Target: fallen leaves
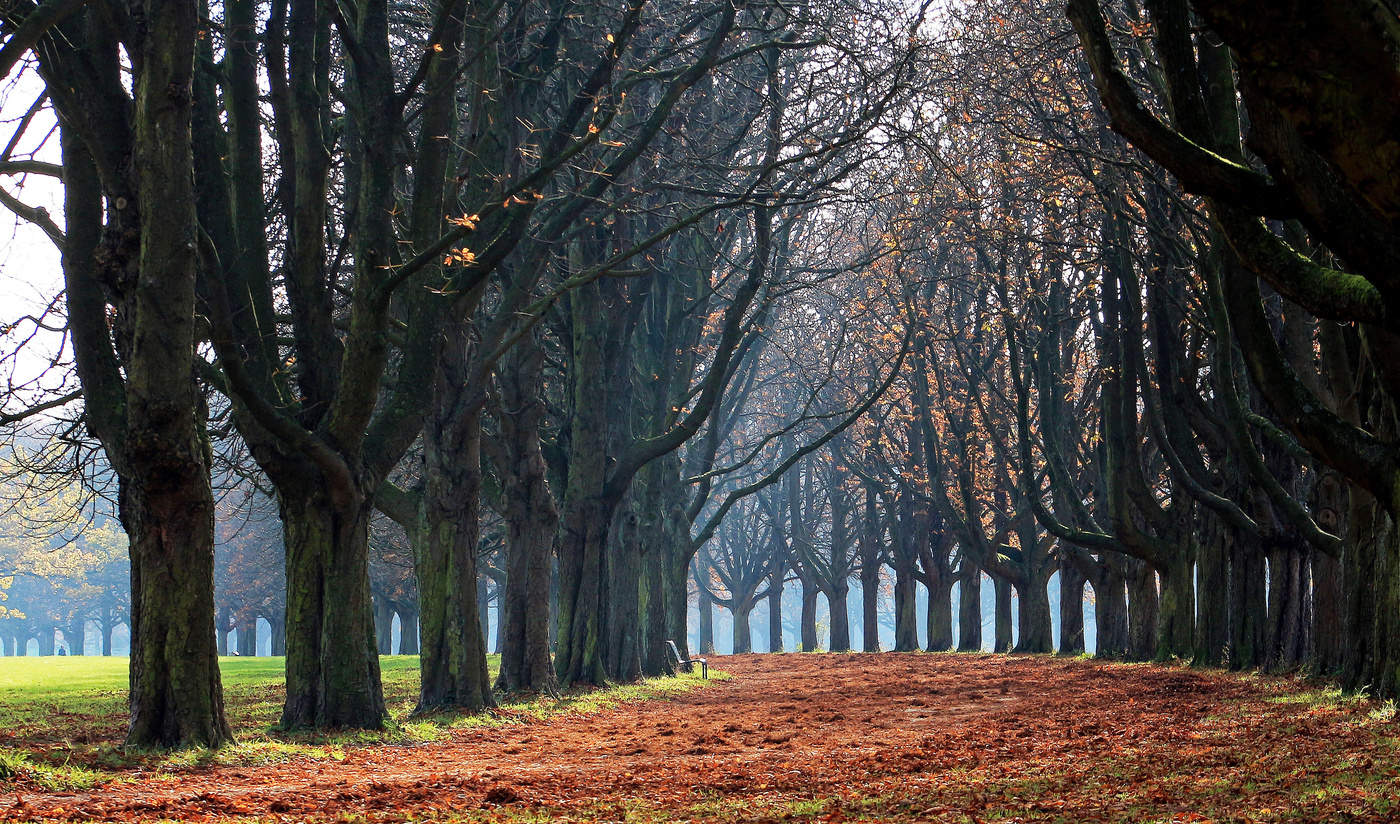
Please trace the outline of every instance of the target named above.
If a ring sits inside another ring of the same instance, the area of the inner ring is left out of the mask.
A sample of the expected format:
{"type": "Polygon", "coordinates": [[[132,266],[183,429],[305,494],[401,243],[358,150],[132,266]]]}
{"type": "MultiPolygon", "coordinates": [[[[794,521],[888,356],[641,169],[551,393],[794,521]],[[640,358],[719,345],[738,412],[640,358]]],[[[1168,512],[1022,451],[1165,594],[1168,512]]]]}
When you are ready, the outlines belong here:
{"type": "Polygon", "coordinates": [[[736,678],[662,701],[635,702],[589,716],[563,716],[502,727],[455,730],[451,739],[410,746],[353,748],[341,762],[300,760],[259,767],[197,769],[165,784],[123,783],[89,794],[27,794],[23,803],[0,807],[0,818],[122,821],[136,819],[334,821],[338,820],[663,821],[814,820],[1092,822],[1386,821],[1400,792],[1395,716],[1364,702],[1297,692],[1297,683],[1163,667],[1006,656],[863,654],[846,656],[747,655],[716,662],[736,678]]]}

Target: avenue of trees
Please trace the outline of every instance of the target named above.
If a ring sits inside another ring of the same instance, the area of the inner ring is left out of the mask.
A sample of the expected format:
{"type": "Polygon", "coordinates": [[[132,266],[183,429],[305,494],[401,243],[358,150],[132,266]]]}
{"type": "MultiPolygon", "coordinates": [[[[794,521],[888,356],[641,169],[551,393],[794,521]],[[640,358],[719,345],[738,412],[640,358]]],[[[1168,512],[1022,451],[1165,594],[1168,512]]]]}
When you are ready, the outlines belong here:
{"type": "Polygon", "coordinates": [[[1400,458],[1396,442],[1400,357],[1392,313],[1400,208],[1400,26],[1381,0],[1309,4],[1170,0],[909,4],[862,0],[809,2],[315,0],[14,0],[0,12],[8,142],[0,156],[0,202],[62,252],[43,310],[5,318],[6,513],[0,526],[1,640],[82,636],[88,622],[131,630],[131,745],[221,745],[229,740],[216,655],[255,654],[260,618],[287,670],[283,729],[382,726],[379,653],[420,654],[420,710],[489,708],[501,692],[548,692],[669,672],[668,639],[687,651],[688,611],[697,607],[700,652],[713,644],[713,609],[732,613],[734,651],[753,651],[752,621],[765,619],[771,652],[792,620],[800,649],[879,650],[880,601],[889,600],[896,650],[983,648],[983,581],[991,583],[993,650],[1083,653],[1089,599],[1098,656],[1312,673],[1389,698],[1400,693],[1400,458]],[[489,601],[502,665],[494,684],[487,675],[489,601]],[[26,198],[56,191],[61,216],[26,198]]]}

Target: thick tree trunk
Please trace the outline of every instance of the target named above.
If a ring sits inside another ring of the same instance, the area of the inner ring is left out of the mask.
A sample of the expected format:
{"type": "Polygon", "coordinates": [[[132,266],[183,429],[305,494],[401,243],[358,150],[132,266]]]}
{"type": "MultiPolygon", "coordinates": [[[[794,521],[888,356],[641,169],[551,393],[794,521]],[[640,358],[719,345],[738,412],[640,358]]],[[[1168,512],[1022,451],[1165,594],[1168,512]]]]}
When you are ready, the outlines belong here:
{"type": "Polygon", "coordinates": [[[134,10],[142,19],[139,55],[134,55],[135,133],[129,171],[137,182],[136,204],[113,200],[111,220],[130,229],[139,224],[139,251],[122,308],[130,333],[123,356],[124,398],[116,398],[122,378],[116,374],[105,302],[94,291],[92,250],[102,221],[96,173],[90,155],[74,140],[64,139],[65,211],[69,230],[64,265],[75,351],[88,405],[89,429],[101,439],[118,477],[119,514],[128,534],[131,574],[130,724],[126,741],[130,746],[219,746],[233,738],[225,718],[214,634],[213,501],[209,472],[211,457],[203,423],[204,408],[192,366],[199,334],[195,315],[196,233],[192,124],[194,50],[198,25],[198,5],[192,0],[146,0],[134,10]],[[112,401],[122,401],[123,422],[113,421],[112,401]]]}
{"type": "Polygon", "coordinates": [[[848,594],[849,590],[846,581],[842,580],[831,590],[827,592],[830,618],[830,637],[829,652],[849,652],[851,648],[848,606],[848,594]]]}
{"type": "Polygon", "coordinates": [[[1196,634],[1193,663],[1200,666],[1219,667],[1228,660],[1230,641],[1230,618],[1229,581],[1230,551],[1235,539],[1234,531],[1213,514],[1202,514],[1202,525],[1198,530],[1199,539],[1196,588],[1198,592],[1196,634]]]}
{"type": "Polygon", "coordinates": [[[751,629],[750,623],[751,605],[744,603],[737,605],[733,613],[733,630],[732,634],[734,654],[743,654],[752,652],[751,629]]]}
{"type": "MultiPolygon", "coordinates": [[[[138,488],[133,484],[123,484],[121,511],[130,539],[132,595],[131,610],[130,702],[131,714],[127,743],[136,746],[218,746],[233,740],[225,715],[214,633],[213,572],[213,497],[206,464],[198,459],[182,461],[174,457],[165,472],[143,473],[153,480],[138,488]],[[177,463],[189,463],[188,471],[180,472],[177,463]]],[[[183,445],[184,458],[207,454],[195,435],[183,445]]],[[[52,630],[48,631],[48,652],[52,653],[52,630]]]]}
{"type": "MultiPolygon", "coordinates": [[[[1340,673],[1344,647],[1343,624],[1344,608],[1342,560],[1313,549],[1310,556],[1312,587],[1312,619],[1309,670],[1316,675],[1330,678],[1340,673]]],[[[1316,514],[1319,525],[1333,534],[1345,537],[1347,533],[1345,518],[1351,493],[1349,486],[1338,472],[1323,466],[1313,487],[1309,508],[1316,514]]],[[[1336,326],[1328,325],[1319,330],[1319,340],[1322,345],[1324,373],[1336,359],[1329,358],[1339,335],[1336,326]]],[[[1345,368],[1338,368],[1340,382],[1346,383],[1345,368]]]]}
{"type": "Polygon", "coordinates": [[[392,643],[392,623],[394,612],[392,605],[382,599],[375,599],[373,611],[377,652],[380,656],[393,654],[392,643]]]}
{"type": "Polygon", "coordinates": [[[947,651],[953,649],[953,626],[951,596],[953,582],[952,578],[944,579],[938,575],[933,586],[928,587],[928,598],[926,624],[927,638],[927,650],[931,652],[947,651]]]}
{"type": "Polygon", "coordinates": [[[666,590],[666,615],[665,619],[666,639],[674,641],[683,657],[690,657],[691,649],[689,641],[688,612],[689,605],[688,590],[690,563],[695,554],[690,549],[691,545],[687,522],[681,545],[670,548],[666,555],[666,563],[664,583],[666,590]]]}
{"type": "Polygon", "coordinates": [[[236,647],[238,655],[242,657],[255,657],[257,653],[256,648],[256,616],[240,621],[237,627],[237,640],[236,647]]]}
{"type": "Polygon", "coordinates": [[[500,603],[501,667],[496,686],[505,692],[524,691],[552,693],[557,689],[549,635],[551,555],[558,523],[558,512],[548,485],[547,468],[540,446],[540,423],[544,412],[538,382],[543,353],[528,337],[515,345],[498,373],[502,408],[510,412],[499,415],[500,438],[507,462],[501,469],[503,516],[506,526],[506,579],[500,603]]]}
{"type": "Polygon", "coordinates": [[[1000,577],[994,577],[995,607],[994,652],[1004,653],[1012,650],[1013,646],[1012,621],[1012,586],[1010,582],[1000,577]]]}
{"type": "MultiPolygon", "coordinates": [[[[862,652],[880,652],[878,632],[878,607],[879,567],[869,567],[863,564],[860,575],[862,595],[862,652]]],[[[896,588],[896,616],[898,613],[899,592],[896,588]]]]}
{"type": "MultiPolygon", "coordinates": [[[[697,584],[698,616],[698,637],[700,655],[714,655],[714,641],[713,603],[706,585],[697,584]]],[[[696,578],[707,578],[709,574],[707,553],[701,548],[695,569],[696,578]]]]}
{"type": "Polygon", "coordinates": [[[419,619],[417,611],[407,611],[401,614],[401,631],[400,654],[407,655],[416,655],[420,654],[419,635],[419,619]]]}
{"type": "Polygon", "coordinates": [[[964,562],[964,567],[959,577],[959,640],[957,650],[965,652],[980,652],[982,648],[982,617],[981,594],[982,571],[964,562]]]}
{"type": "Polygon", "coordinates": [[[820,590],[815,584],[804,579],[802,583],[802,600],[800,618],[800,643],[802,652],[814,652],[818,647],[818,640],[816,624],[816,605],[820,590]]]}
{"type": "MultiPolygon", "coordinates": [[[[666,543],[657,540],[666,534],[664,527],[652,521],[648,529],[651,538],[644,544],[642,553],[643,575],[639,608],[642,616],[640,645],[642,673],[648,676],[667,675],[673,671],[666,642],[669,638],[668,589],[666,578],[668,563],[666,543]]],[[[678,644],[678,650],[684,642],[683,638],[678,644]]]]}
{"type": "Polygon", "coordinates": [[[1157,648],[1158,642],[1159,598],[1156,571],[1149,565],[1140,561],[1135,564],[1135,570],[1128,582],[1129,592],[1128,611],[1129,637],[1127,660],[1144,661],[1152,658],[1157,648]]]}
{"type": "Polygon", "coordinates": [[[605,561],[607,576],[607,590],[612,597],[607,598],[602,650],[604,669],[609,680],[626,683],[638,680],[642,676],[640,591],[643,571],[638,518],[631,507],[622,507],[618,514],[618,528],[614,533],[605,561]]]}
{"type": "Polygon", "coordinates": [[[555,659],[556,674],[561,686],[580,684],[601,685],[622,675],[608,670],[609,663],[627,665],[633,677],[640,670],[639,649],[611,649],[620,638],[630,637],[635,628],[609,627],[609,617],[635,614],[637,570],[620,569],[609,557],[609,533],[625,489],[609,488],[611,400],[606,352],[611,331],[605,311],[601,285],[594,283],[574,290],[569,294],[572,323],[573,374],[570,389],[572,416],[567,480],[563,496],[559,550],[559,634],[555,659]],[[630,578],[631,588],[622,592],[612,588],[630,578]]]}
{"type": "MultiPolygon", "coordinates": [[[[1381,697],[1396,698],[1400,668],[1400,535],[1391,516],[1369,496],[1353,491],[1349,517],[1348,551],[1343,560],[1343,589],[1348,607],[1344,617],[1347,642],[1343,655],[1342,686],[1350,690],[1368,689],[1381,697]]],[[[1392,508],[1400,511],[1399,501],[1392,508]]]]}
{"type": "Polygon", "coordinates": [[[1024,588],[1018,588],[1018,641],[1015,647],[1015,652],[1047,654],[1053,652],[1054,646],[1047,577],[1032,576],[1032,580],[1024,588]]]}
{"type": "Polygon", "coordinates": [[[285,619],[280,616],[273,616],[268,618],[270,633],[270,655],[275,657],[286,656],[286,628],[285,619]]]}
{"type": "Polygon", "coordinates": [[[490,640],[490,579],[484,572],[478,571],[475,583],[475,594],[474,601],[477,613],[477,622],[483,638],[483,649],[488,649],[490,640]]]}
{"type": "MultiPolygon", "coordinates": [[[[606,555],[609,525],[615,506],[601,497],[601,490],[591,494],[580,491],[572,495],[566,494],[560,540],[560,563],[559,636],[555,660],[556,675],[561,686],[580,684],[602,685],[607,682],[603,645],[606,641],[606,619],[609,601],[606,555]]],[[[571,466],[569,485],[574,487],[576,470],[571,466]]]]}
{"type": "Polygon", "coordinates": [[[102,618],[99,629],[100,634],[99,639],[101,646],[101,655],[107,657],[112,655],[112,634],[115,622],[110,608],[105,608],[102,612],[102,618]]]}
{"type": "Polygon", "coordinates": [[[1312,671],[1321,677],[1330,677],[1340,672],[1345,641],[1342,633],[1344,609],[1341,561],[1314,550],[1311,556],[1311,573],[1313,582],[1312,671]]]}
{"type": "Polygon", "coordinates": [[[347,494],[348,500],[333,500],[327,485],[316,476],[303,485],[282,484],[279,488],[287,560],[286,651],[287,697],[280,724],[286,730],[341,727],[380,729],[386,716],[375,637],[368,567],[368,526],[371,501],[361,492],[347,494]]]}
{"type": "Polygon", "coordinates": [[[421,693],[416,713],[449,708],[477,711],[494,705],[487,668],[487,648],[479,613],[479,578],[477,562],[481,477],[480,434],[480,406],[462,400],[461,368],[465,358],[464,342],[456,338],[444,344],[442,371],[435,382],[434,412],[424,428],[424,491],[420,507],[420,523],[415,549],[415,567],[419,588],[421,693]]]}
{"type": "Polygon", "coordinates": [[[782,612],[782,603],[784,572],[783,566],[779,563],[775,563],[769,577],[770,592],[767,599],[768,605],[768,623],[769,639],[768,652],[773,653],[779,653],[784,651],[782,612]]]}
{"type": "Polygon", "coordinates": [[[1263,664],[1266,645],[1266,569],[1263,554],[1257,547],[1248,547],[1238,542],[1232,547],[1229,592],[1231,615],[1230,668],[1236,670],[1251,670],[1263,664]]]}
{"type": "Polygon", "coordinates": [[[84,655],[85,637],[85,621],[81,619],[75,619],[63,632],[69,655],[84,655]]]}
{"type": "Polygon", "coordinates": [[[1281,548],[1269,554],[1268,641],[1264,666],[1267,670],[1277,672],[1293,671],[1304,665],[1310,641],[1311,608],[1309,571],[1306,548],[1295,545],[1281,548]]]}
{"type": "Polygon", "coordinates": [[[1159,620],[1159,637],[1156,658],[1160,660],[1179,659],[1190,660],[1194,649],[1195,631],[1195,604],[1194,551],[1189,543],[1177,549],[1168,568],[1160,571],[1161,589],[1159,620]]]}
{"type": "Polygon", "coordinates": [[[1095,657],[1119,660],[1128,656],[1130,645],[1130,628],[1126,581],[1115,569],[1107,568],[1094,585],[1095,608],[1096,644],[1095,657]]]}
{"type": "Polygon", "coordinates": [[[674,673],[667,641],[673,641],[683,658],[689,656],[685,619],[687,606],[685,572],[694,554],[689,521],[685,511],[686,497],[679,455],[673,452],[656,459],[644,466],[633,486],[637,493],[643,572],[640,603],[642,672],[649,677],[674,673]]]}
{"type": "Polygon", "coordinates": [[[1064,561],[1059,568],[1059,599],[1060,633],[1057,654],[1063,656],[1077,656],[1085,651],[1083,595],[1086,579],[1073,564],[1064,561]]]}
{"type": "Polygon", "coordinates": [[[894,606],[895,643],[894,650],[902,652],[916,651],[919,647],[917,621],[917,579],[914,571],[909,564],[895,564],[895,573],[894,606]]]}

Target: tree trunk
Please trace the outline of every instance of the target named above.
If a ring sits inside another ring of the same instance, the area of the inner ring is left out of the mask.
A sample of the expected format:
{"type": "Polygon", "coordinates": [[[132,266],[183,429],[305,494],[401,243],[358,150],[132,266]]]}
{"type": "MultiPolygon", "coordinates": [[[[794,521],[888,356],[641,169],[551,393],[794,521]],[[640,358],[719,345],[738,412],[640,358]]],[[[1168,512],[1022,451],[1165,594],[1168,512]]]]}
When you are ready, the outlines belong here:
{"type": "Polygon", "coordinates": [[[102,618],[99,629],[100,633],[101,655],[107,657],[112,656],[112,634],[115,623],[111,608],[109,607],[102,610],[102,618]]]}
{"type": "MultiPolygon", "coordinates": [[[[698,614],[698,637],[700,655],[713,655],[715,650],[714,645],[713,604],[706,584],[697,583],[698,614]]],[[[697,580],[709,577],[708,554],[702,549],[699,554],[695,568],[695,573],[697,580]]]]}
{"type": "Polygon", "coordinates": [[[683,543],[682,547],[673,547],[666,553],[667,557],[664,584],[666,588],[666,638],[675,642],[683,657],[690,657],[691,651],[689,640],[688,615],[689,601],[688,593],[689,571],[696,553],[690,550],[688,521],[683,525],[677,524],[675,528],[683,543]]]}
{"type": "Polygon", "coordinates": [[[927,623],[927,650],[931,652],[946,651],[952,649],[952,612],[951,599],[952,579],[944,580],[940,577],[933,587],[928,588],[927,623]]]}
{"type": "Polygon", "coordinates": [[[618,526],[606,556],[607,589],[611,597],[607,598],[602,650],[604,670],[609,680],[626,683],[638,680],[642,676],[641,653],[640,589],[641,585],[642,563],[638,518],[631,507],[621,507],[618,514],[618,526]]]}
{"type": "Polygon", "coordinates": [[[1192,658],[1195,636],[1195,607],[1194,552],[1189,542],[1177,548],[1169,568],[1160,571],[1161,590],[1159,620],[1159,636],[1156,659],[1165,661],[1174,658],[1188,660],[1192,658]]]}
{"type": "Polygon", "coordinates": [[[506,691],[555,692],[556,682],[549,635],[551,555],[559,518],[547,477],[547,466],[541,450],[540,426],[544,412],[539,383],[543,354],[530,336],[519,341],[505,357],[498,374],[503,413],[499,417],[500,438],[507,465],[501,469],[503,516],[506,527],[506,578],[504,592],[498,602],[502,659],[496,688],[506,691]]]}
{"type": "Polygon", "coordinates": [[[1012,586],[1008,580],[998,577],[993,578],[995,597],[995,630],[993,651],[1003,653],[1011,651],[1013,647],[1012,622],[1012,607],[1011,602],[1012,586]]]}
{"type": "Polygon", "coordinates": [[[1070,563],[1064,561],[1059,568],[1059,599],[1060,633],[1057,654],[1063,656],[1075,656],[1083,654],[1085,650],[1083,597],[1086,579],[1080,571],[1070,563]]]}
{"type": "Polygon", "coordinates": [[[286,730],[339,727],[380,729],[385,717],[368,570],[368,526],[371,500],[361,490],[336,500],[318,476],[303,485],[281,484],[279,488],[287,562],[286,649],[287,697],[280,724],[286,730]]]}
{"type": "Polygon", "coordinates": [[[751,606],[745,602],[736,606],[733,612],[733,654],[743,654],[752,652],[751,631],[750,622],[751,606]]]}
{"type": "Polygon", "coordinates": [[[1112,568],[1105,568],[1094,586],[1096,639],[1095,657],[1109,659],[1122,659],[1128,655],[1130,644],[1128,605],[1126,583],[1122,575],[1112,568]]]}
{"type": "Polygon", "coordinates": [[[569,389],[573,414],[570,430],[568,476],[563,497],[559,551],[559,634],[555,659],[556,674],[561,686],[580,684],[602,685],[619,674],[608,672],[608,663],[630,662],[639,658],[639,650],[609,649],[619,636],[628,637],[629,628],[608,627],[609,615],[625,615],[636,607],[636,570],[619,569],[609,558],[609,531],[625,490],[609,488],[610,425],[613,413],[606,356],[610,331],[600,284],[593,283],[569,292],[572,333],[573,372],[569,389]],[[631,576],[633,585],[629,591],[616,591],[611,588],[631,576]]]}
{"type": "MultiPolygon", "coordinates": [[[[879,566],[870,568],[863,562],[860,577],[862,593],[862,652],[880,652],[878,632],[878,616],[877,612],[879,580],[879,566]]],[[[896,588],[896,616],[898,613],[899,592],[896,588]]]]}
{"type": "MultiPolygon", "coordinates": [[[[1343,560],[1343,587],[1348,608],[1344,616],[1347,642],[1343,656],[1342,685],[1347,690],[1368,689],[1380,697],[1396,698],[1400,676],[1400,534],[1391,515],[1370,496],[1353,490],[1348,523],[1348,551],[1343,560]]],[[[1391,509],[1400,510],[1400,502],[1396,502],[1391,509]]]]}
{"type": "Polygon", "coordinates": [[[483,649],[488,649],[490,640],[490,579],[484,572],[478,571],[475,584],[475,596],[474,601],[477,612],[477,622],[483,638],[483,649]]]}
{"type": "Polygon", "coordinates": [[[1344,605],[1342,589],[1342,570],[1340,560],[1314,550],[1311,556],[1313,588],[1312,664],[1311,668],[1315,675],[1330,677],[1340,673],[1344,638],[1342,632],[1344,605]]]}
{"type": "Polygon", "coordinates": [[[240,621],[237,627],[237,640],[236,644],[237,654],[242,657],[256,657],[256,616],[240,621]]]}
{"type": "Polygon", "coordinates": [[[1159,597],[1156,571],[1149,565],[1140,561],[1135,564],[1135,570],[1128,583],[1129,587],[1129,638],[1127,660],[1144,661],[1152,658],[1157,648],[1158,638],[1159,597]]]}
{"type": "Polygon", "coordinates": [[[275,657],[286,656],[286,629],[285,618],[278,616],[267,617],[270,633],[270,655],[275,657]]]}
{"type": "Polygon", "coordinates": [[[1269,554],[1268,641],[1264,666],[1268,671],[1281,672],[1295,671],[1304,663],[1309,645],[1308,631],[1311,623],[1309,591],[1311,583],[1309,579],[1306,550],[1296,545],[1279,548],[1269,554]]]}
{"type": "Polygon", "coordinates": [[[1199,542],[1196,586],[1198,591],[1196,633],[1193,663],[1200,666],[1220,667],[1227,661],[1230,643],[1229,559],[1235,537],[1233,529],[1212,513],[1204,513],[1201,518],[1202,524],[1198,530],[1199,542]]]}
{"type": "Polygon", "coordinates": [[[544,464],[538,450],[538,438],[535,434],[533,455],[511,454],[517,466],[527,465],[517,472],[503,491],[505,506],[507,575],[499,613],[502,655],[497,687],[505,692],[526,691],[552,693],[556,682],[549,641],[550,583],[550,557],[558,517],[544,475],[544,464]]]}
{"type": "Polygon", "coordinates": [[[815,584],[804,579],[802,583],[802,601],[800,619],[800,643],[802,652],[814,652],[818,647],[818,641],[816,623],[816,604],[820,590],[815,584]]]}
{"type": "Polygon", "coordinates": [[[895,637],[894,650],[902,652],[914,651],[919,649],[917,623],[917,579],[910,565],[901,563],[895,565],[894,613],[895,637]]]}
{"type": "MultiPolygon", "coordinates": [[[[602,646],[605,642],[608,587],[606,556],[608,527],[615,506],[602,498],[600,492],[595,494],[579,493],[565,498],[560,541],[559,637],[555,660],[556,675],[561,686],[580,684],[603,685],[607,680],[602,646]]],[[[571,465],[569,485],[573,487],[576,470],[571,465]]]]}
{"type": "Polygon", "coordinates": [[[85,654],[84,650],[85,642],[85,621],[81,619],[75,619],[64,632],[65,639],[68,649],[68,654],[72,656],[76,655],[80,656],[85,654]]]}
{"type": "Polygon", "coordinates": [[[1262,550],[1237,543],[1232,548],[1229,592],[1231,612],[1231,636],[1229,662],[1230,668],[1236,670],[1252,670],[1261,665],[1264,659],[1266,643],[1265,630],[1266,606],[1266,570],[1262,550]]]}
{"type": "Polygon", "coordinates": [[[400,654],[407,655],[418,655],[420,651],[419,642],[419,619],[417,611],[407,611],[401,614],[401,631],[400,654]]]}
{"type": "MultiPolygon", "coordinates": [[[[135,136],[130,167],[138,183],[139,255],[125,315],[133,326],[125,359],[125,428],[119,444],[110,432],[100,436],[118,473],[119,516],[128,533],[131,576],[130,722],[126,743],[132,746],[218,746],[233,739],[225,718],[214,631],[214,505],[209,472],[212,458],[205,430],[203,402],[192,367],[199,334],[195,314],[196,234],[192,124],[194,51],[198,26],[198,4],[190,0],[144,0],[139,61],[135,58],[135,136]]],[[[80,200],[96,179],[90,155],[65,141],[65,181],[80,200]]],[[[65,198],[65,211],[71,225],[99,226],[101,204],[65,198]]],[[[93,310],[93,305],[79,306],[92,283],[76,285],[65,259],[71,318],[93,310]]],[[[89,407],[109,401],[87,379],[95,374],[81,354],[79,367],[89,407]]],[[[80,260],[76,279],[90,278],[92,263],[80,260]]],[[[92,247],[74,233],[69,251],[92,247]]],[[[136,218],[118,202],[113,208],[119,218],[136,218]]],[[[91,350],[75,330],[75,348],[91,350]]],[[[91,343],[110,357],[110,342],[91,343]]]]}
{"type": "Polygon", "coordinates": [[[1018,642],[1015,647],[1015,652],[1047,654],[1053,652],[1053,637],[1047,578],[1037,575],[1033,575],[1028,585],[1018,589],[1018,642]]]}
{"type": "MultiPolygon", "coordinates": [[[[671,675],[673,671],[666,642],[669,638],[668,586],[666,578],[671,559],[667,556],[673,542],[668,529],[667,512],[655,513],[647,520],[642,550],[643,577],[639,607],[642,615],[640,644],[642,673],[648,676],[671,675]]],[[[685,643],[683,638],[678,642],[678,648],[685,643]]]]}
{"type": "Polygon", "coordinates": [[[440,371],[435,383],[433,411],[424,429],[424,491],[420,506],[419,536],[415,546],[415,569],[419,586],[421,691],[416,713],[448,708],[474,711],[494,706],[487,666],[487,649],[479,612],[479,577],[477,560],[481,480],[480,431],[480,406],[464,399],[465,341],[453,334],[442,345],[440,371]]]}
{"type": "Polygon", "coordinates": [[[829,652],[849,652],[851,648],[848,606],[848,584],[842,579],[832,590],[827,593],[830,616],[830,637],[829,652]]]}
{"type": "Polygon", "coordinates": [[[394,612],[392,605],[382,599],[375,599],[373,610],[377,653],[382,656],[392,654],[392,623],[394,612]]]}
{"type": "Polygon", "coordinates": [[[964,567],[959,578],[959,635],[958,650],[965,652],[980,652],[982,648],[982,616],[981,591],[982,571],[964,562],[964,567]]]}
{"type": "Polygon", "coordinates": [[[784,651],[782,612],[782,601],[784,577],[784,569],[782,564],[775,562],[769,576],[768,617],[769,641],[768,652],[773,653],[779,653],[784,651]]]}

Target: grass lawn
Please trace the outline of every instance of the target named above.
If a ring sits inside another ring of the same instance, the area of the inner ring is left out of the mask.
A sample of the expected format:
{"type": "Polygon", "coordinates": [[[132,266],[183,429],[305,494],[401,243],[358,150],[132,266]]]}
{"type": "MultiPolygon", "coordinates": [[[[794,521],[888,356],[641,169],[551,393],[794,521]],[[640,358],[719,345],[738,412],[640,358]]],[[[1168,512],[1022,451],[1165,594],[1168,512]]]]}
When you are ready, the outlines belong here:
{"type": "MultiPolygon", "coordinates": [[[[45,657],[0,657],[0,745],[24,742],[32,745],[58,742],[95,743],[104,739],[119,740],[124,733],[128,677],[127,657],[49,656],[45,657]]],[[[229,719],[238,738],[265,733],[278,719],[285,698],[283,657],[222,657],[220,667],[229,719]]],[[[419,683],[417,656],[382,656],[381,667],[386,702],[396,722],[405,719],[414,707],[419,683]]],[[[498,657],[492,656],[490,664],[493,676],[499,664],[498,657]]]]}
{"type": "MultiPolygon", "coordinates": [[[[383,690],[391,718],[384,731],[359,731],[284,733],[275,728],[285,698],[283,657],[221,657],[220,666],[227,713],[238,743],[215,752],[200,749],[166,754],[136,751],[121,747],[126,728],[128,661],[125,657],[51,656],[47,657],[0,657],[0,787],[18,777],[51,789],[84,788],[123,778],[125,773],[137,768],[168,773],[205,765],[254,765],[285,761],[292,758],[342,759],[348,747],[439,741],[457,727],[513,723],[563,713],[592,713],[626,700],[645,699],[689,688],[696,679],[685,677],[662,679],[563,696],[562,701],[543,696],[507,702],[491,713],[476,715],[447,713],[412,719],[420,682],[418,656],[381,656],[383,690]]],[[[488,657],[493,679],[499,667],[499,655],[488,657]]]]}

